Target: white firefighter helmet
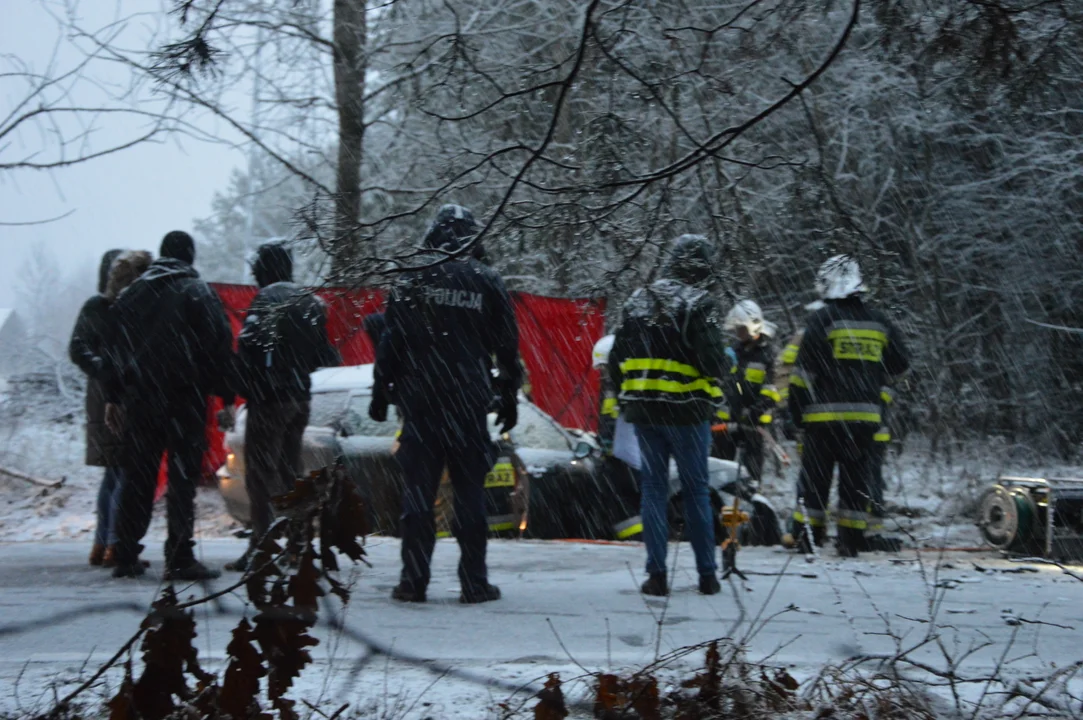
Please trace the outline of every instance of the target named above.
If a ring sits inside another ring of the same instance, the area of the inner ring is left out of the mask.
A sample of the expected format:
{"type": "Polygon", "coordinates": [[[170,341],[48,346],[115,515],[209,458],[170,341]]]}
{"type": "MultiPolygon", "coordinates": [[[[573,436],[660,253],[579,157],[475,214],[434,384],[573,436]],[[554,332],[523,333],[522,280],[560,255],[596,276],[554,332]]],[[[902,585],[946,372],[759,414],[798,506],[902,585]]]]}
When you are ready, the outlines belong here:
{"type": "Polygon", "coordinates": [[[858,263],[849,255],[842,254],[831,257],[821,265],[816,278],[816,290],[822,299],[829,300],[843,299],[866,290],[858,263]]]}
{"type": "Polygon", "coordinates": [[[615,336],[611,334],[603,337],[597,341],[593,348],[592,355],[592,364],[594,368],[602,367],[608,364],[609,356],[614,344],[615,336]]]}
{"type": "Polygon", "coordinates": [[[763,325],[762,334],[769,339],[773,339],[777,336],[778,326],[774,323],[768,320],[765,320],[763,325]]]}
{"type": "Polygon", "coordinates": [[[765,322],[761,308],[757,303],[748,299],[737,302],[727,315],[725,321],[725,329],[732,331],[741,326],[745,327],[752,337],[759,336],[763,331],[765,322]]]}

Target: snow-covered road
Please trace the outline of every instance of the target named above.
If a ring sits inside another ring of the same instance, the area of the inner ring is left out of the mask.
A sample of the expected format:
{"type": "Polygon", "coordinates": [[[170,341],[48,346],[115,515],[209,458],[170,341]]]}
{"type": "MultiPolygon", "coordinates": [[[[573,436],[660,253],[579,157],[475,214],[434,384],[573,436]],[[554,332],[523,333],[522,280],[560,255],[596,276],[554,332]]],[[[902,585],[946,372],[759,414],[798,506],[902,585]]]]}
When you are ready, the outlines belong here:
{"type": "MultiPolygon", "coordinates": [[[[370,567],[357,571],[355,592],[345,617],[347,633],[320,627],[316,659],[296,695],[386,709],[399,698],[411,698],[398,708],[400,717],[482,717],[515,686],[560,669],[568,678],[589,671],[642,666],[666,651],[724,636],[747,640],[750,659],[791,666],[797,676],[856,654],[891,652],[895,647],[887,629],[912,641],[927,633],[932,598],[941,635],[961,648],[989,639],[992,646],[973,655],[960,672],[975,672],[995,664],[1012,641],[1011,657],[1039,653],[1020,661],[1020,668],[1060,666],[1083,659],[1083,583],[1054,568],[1021,565],[986,556],[955,554],[938,559],[934,554],[871,557],[846,563],[827,558],[814,564],[780,551],[755,548],[742,551],[740,566],[758,573],[710,598],[696,593],[692,553],[681,545],[671,599],[644,599],[636,589],[643,576],[641,546],[501,541],[490,544],[491,577],[505,592],[501,602],[469,607],[457,604],[456,547],[450,540],[439,543],[428,605],[400,605],[388,599],[398,571],[398,542],[377,537],[368,544],[370,567]],[[412,708],[422,690],[438,680],[412,708]],[[456,672],[438,679],[447,667],[456,672]]],[[[159,547],[147,552],[155,567],[143,580],[118,581],[85,565],[85,543],[13,543],[0,546],[0,689],[0,711],[31,707],[42,700],[42,679],[53,679],[63,686],[110,656],[134,632],[158,589],[159,547]]],[[[198,609],[200,658],[220,660],[238,617],[248,610],[240,594],[198,609]]],[[[219,566],[243,549],[240,540],[206,540],[199,547],[206,562],[219,566]]],[[[220,589],[235,578],[227,575],[210,586],[220,589]]],[[[931,662],[939,661],[931,648],[922,655],[931,662]]],[[[193,586],[184,596],[203,591],[193,586]]]]}

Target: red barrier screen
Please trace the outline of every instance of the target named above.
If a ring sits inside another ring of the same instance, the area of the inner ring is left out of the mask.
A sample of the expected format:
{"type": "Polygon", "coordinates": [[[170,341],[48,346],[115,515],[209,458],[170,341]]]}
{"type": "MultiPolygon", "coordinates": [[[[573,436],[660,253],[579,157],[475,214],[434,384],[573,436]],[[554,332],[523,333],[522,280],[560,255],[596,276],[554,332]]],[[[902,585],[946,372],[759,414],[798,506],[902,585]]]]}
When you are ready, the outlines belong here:
{"type": "MultiPolygon", "coordinates": [[[[591,350],[604,331],[604,301],[552,298],[512,292],[512,296],[520,331],[520,353],[526,368],[531,398],[543,410],[565,427],[595,429],[599,387],[597,374],[591,367],[591,350]]],[[[328,304],[328,333],[347,365],[371,363],[374,358],[374,350],[362,327],[363,318],[368,314],[381,311],[384,303],[384,292],[377,290],[352,290],[328,288],[315,291],[328,304]]],[[[257,291],[253,285],[211,284],[222,300],[235,336],[239,333],[247,310],[257,291]]],[[[215,425],[214,416],[221,404],[214,402],[210,411],[207,430],[210,449],[204,462],[204,476],[211,476],[224,461],[222,438],[215,425]]]]}

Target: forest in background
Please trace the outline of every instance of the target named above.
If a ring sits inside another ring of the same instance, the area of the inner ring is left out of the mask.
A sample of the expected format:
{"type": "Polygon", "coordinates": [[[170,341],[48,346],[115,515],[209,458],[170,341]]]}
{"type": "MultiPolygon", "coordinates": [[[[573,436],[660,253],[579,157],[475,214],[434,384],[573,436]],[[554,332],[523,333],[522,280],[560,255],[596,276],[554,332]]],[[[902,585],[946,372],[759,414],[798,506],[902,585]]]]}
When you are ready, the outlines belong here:
{"type": "Polygon", "coordinates": [[[511,288],[548,295],[608,297],[613,320],[625,296],[656,273],[666,241],[683,232],[705,232],[721,246],[727,298],[753,297],[786,335],[801,324],[817,266],[832,253],[853,252],[861,261],[875,300],[903,327],[916,360],[904,394],[919,431],[935,441],[1003,437],[1008,444],[1073,456],[1082,427],[1083,336],[1052,327],[1083,328],[1080,136],[1083,129],[1083,7],[1068,0],[746,0],[742,2],[575,0],[185,0],[153,37],[151,53],[112,42],[108,33],[70,22],[73,41],[131,72],[125,98],[158,97],[163,117],[214,117],[250,144],[252,160],[193,225],[201,240],[200,264],[210,280],[241,281],[251,238],[288,237],[313,281],[352,285],[385,284],[411,259],[428,219],[443,201],[469,205],[486,224],[482,242],[511,288]],[[256,103],[236,98],[236,88],[252,88],[256,103]]]}

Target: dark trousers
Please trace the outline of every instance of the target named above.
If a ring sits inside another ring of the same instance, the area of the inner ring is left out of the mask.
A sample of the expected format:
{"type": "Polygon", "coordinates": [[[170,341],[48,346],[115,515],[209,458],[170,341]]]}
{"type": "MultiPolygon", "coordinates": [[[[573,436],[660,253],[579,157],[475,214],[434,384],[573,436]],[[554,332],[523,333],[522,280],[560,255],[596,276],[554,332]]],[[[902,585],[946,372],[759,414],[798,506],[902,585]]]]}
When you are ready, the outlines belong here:
{"type": "Polygon", "coordinates": [[[179,567],[193,561],[194,502],[205,446],[206,400],[200,397],[199,401],[175,403],[162,407],[126,407],[126,429],[129,445],[123,466],[124,474],[116,524],[118,564],[136,563],[141,547],[140,543],[149,526],[162,453],[168,451],[168,489],[167,496],[168,537],[164,548],[167,567],[179,567]]]}
{"type": "Polygon", "coordinates": [[[839,467],[839,509],[837,522],[841,536],[851,534],[842,530],[863,533],[867,525],[866,512],[875,426],[859,423],[825,423],[821,426],[811,425],[806,427],[801,471],[798,483],[798,498],[803,501],[806,513],[802,513],[800,505],[794,519],[820,528],[826,525],[827,507],[835,465],[839,467]]]}
{"type": "Polygon", "coordinates": [[[253,532],[252,539],[253,546],[266,532],[275,519],[271,499],[292,490],[296,479],[302,471],[301,462],[302,438],[309,419],[310,403],[306,400],[286,400],[279,402],[248,403],[245,430],[245,487],[249,497],[253,532]]]}
{"type": "Polygon", "coordinates": [[[879,441],[874,443],[870,452],[871,456],[869,495],[869,530],[879,532],[883,530],[883,519],[886,515],[885,504],[885,482],[883,470],[883,466],[886,461],[888,443],[879,441]]]}
{"type": "Polygon", "coordinates": [[[732,460],[736,459],[738,446],[742,447],[741,463],[750,478],[757,484],[761,483],[764,464],[765,450],[765,440],[757,428],[741,426],[739,430],[713,434],[711,455],[721,459],[732,460]]]}
{"type": "Polygon", "coordinates": [[[460,412],[454,417],[442,416],[435,422],[425,420],[414,422],[409,419],[420,414],[408,412],[396,456],[405,476],[401,524],[403,568],[400,581],[418,590],[424,590],[431,579],[430,565],[436,538],[434,504],[443,470],[447,468],[454,495],[454,518],[451,530],[458,542],[461,555],[458,572],[463,588],[484,586],[488,581],[486,562],[487,527],[484,482],[497,457],[497,450],[490,437],[484,409],[474,413],[460,412]]]}

